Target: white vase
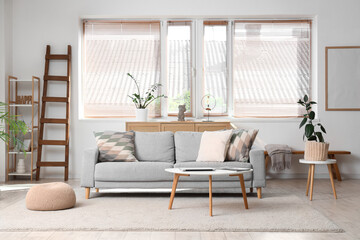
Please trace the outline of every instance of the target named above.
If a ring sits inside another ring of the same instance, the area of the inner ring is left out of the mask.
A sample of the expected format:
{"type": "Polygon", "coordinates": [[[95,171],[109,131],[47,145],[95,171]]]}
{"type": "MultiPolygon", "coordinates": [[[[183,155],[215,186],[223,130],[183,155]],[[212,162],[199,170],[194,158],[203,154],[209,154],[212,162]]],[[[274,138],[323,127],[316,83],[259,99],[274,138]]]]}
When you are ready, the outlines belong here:
{"type": "Polygon", "coordinates": [[[18,161],[16,167],[16,173],[22,174],[26,172],[25,165],[25,159],[18,159],[18,161]]]}
{"type": "Polygon", "coordinates": [[[141,121],[146,122],[148,119],[148,109],[136,109],[136,119],[137,121],[141,121]]]}

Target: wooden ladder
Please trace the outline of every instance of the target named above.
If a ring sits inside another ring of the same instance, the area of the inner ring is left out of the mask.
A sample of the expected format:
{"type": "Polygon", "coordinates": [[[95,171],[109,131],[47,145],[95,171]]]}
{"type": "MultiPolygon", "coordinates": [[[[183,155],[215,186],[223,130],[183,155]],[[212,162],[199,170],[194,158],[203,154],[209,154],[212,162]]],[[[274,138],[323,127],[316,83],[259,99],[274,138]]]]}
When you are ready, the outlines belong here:
{"type": "Polygon", "coordinates": [[[70,103],[71,63],[71,47],[72,46],[68,45],[68,50],[67,54],[50,54],[50,45],[47,45],[45,59],[45,66],[43,91],[41,112],[40,125],[38,144],[38,156],[37,161],[36,180],[39,180],[41,167],[65,167],[64,180],[67,181],[68,179],[69,150],[69,135],[70,103]],[[42,149],[43,145],[52,145],[65,146],[65,162],[55,161],[42,161],[42,149]],[[43,140],[44,130],[44,124],[65,124],[65,140],[43,140]],[[64,119],[46,118],[46,103],[49,102],[66,103],[66,118],[64,119]],[[66,81],[66,97],[52,97],[47,96],[47,89],[49,81],[66,81]],[[67,76],[59,76],[49,75],[49,66],[51,60],[63,60],[67,61],[67,76]]]}

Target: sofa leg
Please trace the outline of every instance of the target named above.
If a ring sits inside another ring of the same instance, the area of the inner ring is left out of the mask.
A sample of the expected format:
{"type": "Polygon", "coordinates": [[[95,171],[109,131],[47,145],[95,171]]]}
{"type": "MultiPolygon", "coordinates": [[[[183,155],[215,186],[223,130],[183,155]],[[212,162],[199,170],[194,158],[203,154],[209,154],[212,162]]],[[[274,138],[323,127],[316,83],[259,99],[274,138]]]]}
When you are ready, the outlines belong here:
{"type": "Polygon", "coordinates": [[[257,189],[257,195],[258,199],[261,199],[262,197],[262,190],[259,186],[257,189]]]}
{"type": "Polygon", "coordinates": [[[88,199],[89,199],[90,195],[90,189],[91,188],[87,187],[85,189],[85,198],[88,199]]]}
{"type": "Polygon", "coordinates": [[[253,188],[251,186],[250,190],[250,193],[253,193],[253,188]]]}
{"type": "Polygon", "coordinates": [[[99,192],[99,188],[95,188],[95,191],[98,193],[99,192]]]}

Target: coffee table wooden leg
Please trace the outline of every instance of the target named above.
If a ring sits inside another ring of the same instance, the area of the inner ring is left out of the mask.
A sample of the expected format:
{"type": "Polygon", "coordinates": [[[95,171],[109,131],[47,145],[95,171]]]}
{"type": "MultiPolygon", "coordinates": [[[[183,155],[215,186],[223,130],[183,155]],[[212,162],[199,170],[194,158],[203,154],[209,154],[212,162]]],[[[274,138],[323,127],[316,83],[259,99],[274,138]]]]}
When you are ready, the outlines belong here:
{"type": "Polygon", "coordinates": [[[306,192],[306,196],[308,196],[310,182],[311,174],[311,166],[309,166],[308,176],[307,183],[306,192]]]}
{"type": "Polygon", "coordinates": [[[212,216],[212,177],[213,176],[209,175],[209,215],[212,216]]]}
{"type": "Polygon", "coordinates": [[[176,190],[177,186],[178,180],[180,176],[179,174],[175,174],[174,177],[173,181],[172,190],[170,198],[169,206],[168,208],[169,210],[172,209],[172,206],[176,190]]]}
{"type": "Polygon", "coordinates": [[[311,170],[311,174],[310,189],[310,201],[312,201],[313,193],[314,178],[315,166],[316,165],[312,164],[310,166],[311,170]]]}
{"type": "Polygon", "coordinates": [[[334,180],[333,177],[331,164],[326,165],[328,166],[329,176],[330,174],[330,179],[332,187],[333,193],[336,200],[337,198],[337,196],[334,184],[334,180]]]}
{"type": "Polygon", "coordinates": [[[241,187],[243,198],[245,209],[248,209],[248,204],[247,199],[246,190],[244,182],[244,179],[242,174],[240,174],[239,177],[241,187]]]}

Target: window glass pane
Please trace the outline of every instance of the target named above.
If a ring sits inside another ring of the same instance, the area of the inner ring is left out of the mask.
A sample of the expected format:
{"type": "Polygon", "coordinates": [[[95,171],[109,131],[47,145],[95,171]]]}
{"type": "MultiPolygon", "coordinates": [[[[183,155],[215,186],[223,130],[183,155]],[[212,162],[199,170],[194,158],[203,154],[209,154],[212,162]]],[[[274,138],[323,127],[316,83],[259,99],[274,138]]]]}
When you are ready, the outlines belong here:
{"type": "MultiPolygon", "coordinates": [[[[83,84],[82,89],[85,117],[126,117],[135,115],[135,107],[128,96],[137,91],[135,84],[127,74],[130,73],[139,81],[141,94],[145,92],[152,84],[160,82],[160,22],[112,22],[90,21],[85,23],[85,62],[83,84]]],[[[160,101],[150,105],[149,111],[151,116],[160,116],[160,101]]]]}
{"type": "Polygon", "coordinates": [[[209,94],[213,96],[216,100],[216,107],[210,112],[213,114],[227,114],[227,27],[225,22],[223,25],[211,25],[217,23],[211,22],[210,25],[204,25],[204,90],[204,94],[209,94]]]}
{"type": "Polygon", "coordinates": [[[301,116],[302,112],[297,103],[298,99],[310,93],[310,77],[311,73],[310,64],[310,22],[278,22],[274,23],[266,22],[261,23],[257,22],[236,22],[235,25],[233,65],[233,85],[234,107],[234,115],[239,117],[248,116],[301,116]]]}
{"type": "Polygon", "coordinates": [[[168,81],[168,87],[167,91],[168,99],[168,112],[169,114],[178,112],[178,105],[182,104],[186,104],[187,113],[191,112],[191,22],[168,22],[167,43],[167,59],[168,81]]]}

